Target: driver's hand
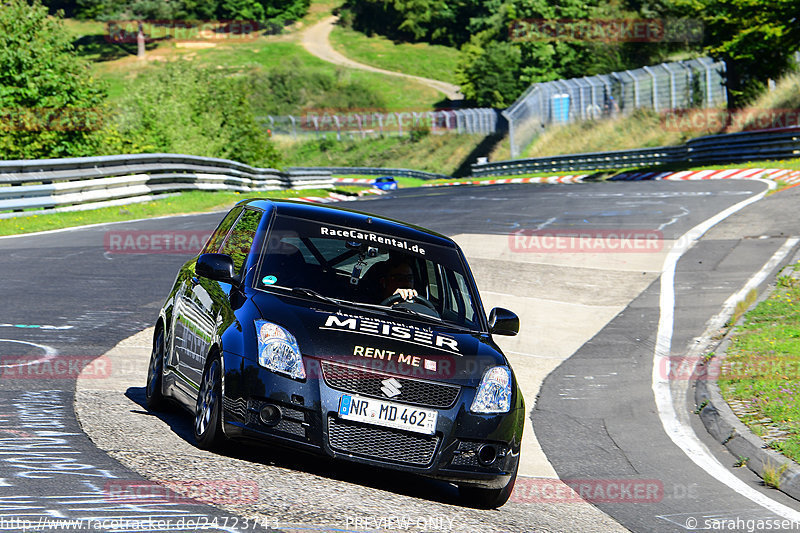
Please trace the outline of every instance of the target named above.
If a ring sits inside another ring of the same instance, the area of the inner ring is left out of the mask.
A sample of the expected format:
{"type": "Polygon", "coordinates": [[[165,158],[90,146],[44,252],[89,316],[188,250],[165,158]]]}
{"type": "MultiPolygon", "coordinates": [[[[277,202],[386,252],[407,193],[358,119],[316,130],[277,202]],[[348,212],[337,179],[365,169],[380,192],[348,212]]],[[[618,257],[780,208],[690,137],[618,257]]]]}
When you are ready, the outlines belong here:
{"type": "Polygon", "coordinates": [[[412,288],[399,288],[393,293],[396,295],[400,295],[405,301],[411,300],[418,295],[417,291],[412,288]]]}

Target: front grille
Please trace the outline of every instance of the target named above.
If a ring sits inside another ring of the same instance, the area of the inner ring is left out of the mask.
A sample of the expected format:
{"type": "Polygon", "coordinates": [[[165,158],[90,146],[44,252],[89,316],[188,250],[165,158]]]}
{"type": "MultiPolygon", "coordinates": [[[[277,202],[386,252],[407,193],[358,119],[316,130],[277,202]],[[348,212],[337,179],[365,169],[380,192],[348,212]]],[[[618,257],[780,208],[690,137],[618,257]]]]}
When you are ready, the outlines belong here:
{"type": "Polygon", "coordinates": [[[439,436],[429,436],[417,435],[385,428],[360,424],[339,420],[332,416],[328,420],[329,445],[333,450],[378,459],[420,466],[425,466],[432,462],[439,440],[439,436]]]}
{"type": "Polygon", "coordinates": [[[399,394],[390,400],[421,406],[437,408],[448,408],[454,406],[460,391],[460,386],[429,381],[414,379],[353,367],[336,364],[325,361],[322,365],[324,380],[332,388],[344,391],[384,399],[388,398],[381,390],[383,380],[394,377],[401,385],[399,394]]]}

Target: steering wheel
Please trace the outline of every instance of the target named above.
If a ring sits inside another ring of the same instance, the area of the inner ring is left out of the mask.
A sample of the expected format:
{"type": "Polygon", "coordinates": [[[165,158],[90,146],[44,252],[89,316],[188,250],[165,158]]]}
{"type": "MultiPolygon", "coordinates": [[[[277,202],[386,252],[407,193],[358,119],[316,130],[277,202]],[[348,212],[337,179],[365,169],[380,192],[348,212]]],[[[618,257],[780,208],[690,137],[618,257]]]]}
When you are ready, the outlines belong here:
{"type": "Polygon", "coordinates": [[[419,295],[415,296],[410,300],[406,300],[399,294],[394,294],[380,302],[380,305],[387,306],[393,305],[402,301],[407,302],[416,302],[421,304],[429,308],[438,314],[434,305],[434,304],[427,299],[419,295]]]}

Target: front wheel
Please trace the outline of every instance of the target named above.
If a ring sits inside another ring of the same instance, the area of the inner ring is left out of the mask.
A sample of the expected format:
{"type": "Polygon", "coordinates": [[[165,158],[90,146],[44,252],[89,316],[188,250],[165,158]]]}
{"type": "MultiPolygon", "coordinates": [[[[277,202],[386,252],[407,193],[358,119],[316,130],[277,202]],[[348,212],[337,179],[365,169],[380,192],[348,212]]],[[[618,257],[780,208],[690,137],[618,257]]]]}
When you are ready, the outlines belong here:
{"type": "Polygon", "coordinates": [[[222,398],[221,389],[222,370],[219,358],[214,356],[208,363],[202,377],[200,389],[198,395],[195,412],[194,434],[198,447],[209,450],[220,448],[226,439],[222,431],[221,416],[221,402],[222,398]]]}
{"type": "Polygon", "coordinates": [[[164,334],[163,329],[160,329],[153,342],[153,348],[149,364],[145,393],[146,405],[149,410],[157,411],[164,407],[165,399],[162,389],[163,377],[164,349],[164,334]]]}
{"type": "Polygon", "coordinates": [[[485,509],[499,508],[507,502],[513,491],[517,475],[518,465],[514,469],[513,473],[509,481],[504,487],[497,489],[491,489],[464,485],[459,487],[459,494],[462,501],[470,506],[485,509]]]}

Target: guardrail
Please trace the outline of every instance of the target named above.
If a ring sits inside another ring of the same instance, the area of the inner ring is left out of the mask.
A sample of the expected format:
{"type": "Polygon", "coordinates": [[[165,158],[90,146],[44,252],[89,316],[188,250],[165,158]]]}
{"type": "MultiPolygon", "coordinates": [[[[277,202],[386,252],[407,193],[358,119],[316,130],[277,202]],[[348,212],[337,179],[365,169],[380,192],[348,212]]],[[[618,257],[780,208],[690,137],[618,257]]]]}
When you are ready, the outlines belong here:
{"type": "Polygon", "coordinates": [[[426,180],[437,179],[451,179],[451,176],[440,174],[414,170],[401,168],[361,167],[292,167],[288,169],[291,172],[308,172],[317,171],[328,172],[333,175],[353,175],[376,176],[408,177],[426,180]]]}
{"type": "MultiPolygon", "coordinates": [[[[410,177],[428,180],[450,177],[446,175],[399,168],[349,167],[294,167],[285,172],[274,169],[255,168],[235,161],[177,154],[138,154],[79,158],[42,160],[0,161],[0,218],[63,210],[78,210],[143,201],[156,195],[191,190],[228,191],[249,192],[286,189],[333,188],[333,175],[349,175],[410,177]]],[[[800,127],[794,127],[700,137],[689,141],[685,145],[514,160],[472,165],[473,177],[513,175],[542,172],[654,167],[679,163],[716,163],[800,157],[800,127]]]]}
{"type": "Polygon", "coordinates": [[[685,145],[688,149],[687,162],[734,162],[748,160],[776,159],[800,157],[800,127],[784,128],[699,137],[688,141],[685,145]]]}
{"type": "Polygon", "coordinates": [[[743,161],[800,157],[800,127],[775,129],[707,136],[693,139],[682,145],[640,149],[576,154],[512,160],[472,165],[472,175],[476,177],[514,175],[543,172],[614,169],[661,166],[668,164],[693,163],[725,163],[743,161]]]}
{"type": "Polygon", "coordinates": [[[0,218],[61,210],[78,210],[150,200],[153,195],[191,190],[228,191],[249,192],[288,189],[333,188],[331,173],[316,169],[302,169],[285,172],[267,168],[256,168],[230,160],[175,154],[137,154],[63,159],[0,161],[0,213],[0,218]],[[18,211],[40,209],[44,211],[18,211]]]}
{"type": "Polygon", "coordinates": [[[515,175],[542,172],[574,171],[579,170],[614,169],[644,166],[655,166],[674,162],[680,158],[679,152],[685,152],[684,147],[662,147],[647,149],[641,149],[575,154],[503,161],[491,163],[472,165],[472,176],[478,177],[515,175]]]}

